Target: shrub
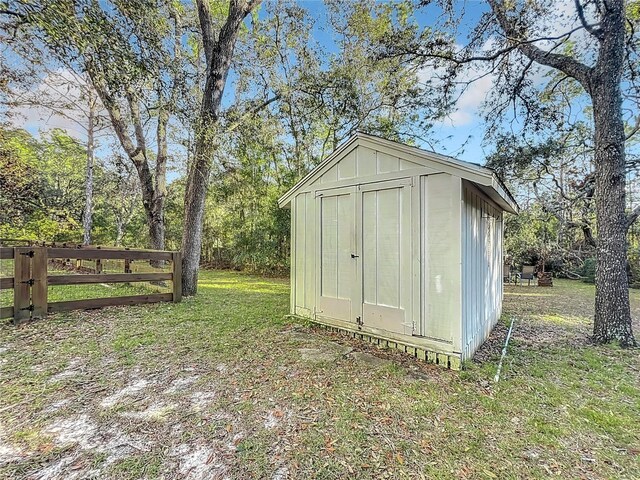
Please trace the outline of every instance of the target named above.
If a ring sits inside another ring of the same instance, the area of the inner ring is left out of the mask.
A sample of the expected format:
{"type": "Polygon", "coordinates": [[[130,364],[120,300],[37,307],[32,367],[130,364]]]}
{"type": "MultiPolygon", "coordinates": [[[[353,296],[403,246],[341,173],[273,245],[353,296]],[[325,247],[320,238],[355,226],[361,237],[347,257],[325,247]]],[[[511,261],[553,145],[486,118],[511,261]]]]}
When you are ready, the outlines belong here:
{"type": "Polygon", "coordinates": [[[596,264],[596,260],[594,257],[586,258],[583,263],[580,275],[582,276],[583,282],[592,284],[595,283],[596,264]]]}

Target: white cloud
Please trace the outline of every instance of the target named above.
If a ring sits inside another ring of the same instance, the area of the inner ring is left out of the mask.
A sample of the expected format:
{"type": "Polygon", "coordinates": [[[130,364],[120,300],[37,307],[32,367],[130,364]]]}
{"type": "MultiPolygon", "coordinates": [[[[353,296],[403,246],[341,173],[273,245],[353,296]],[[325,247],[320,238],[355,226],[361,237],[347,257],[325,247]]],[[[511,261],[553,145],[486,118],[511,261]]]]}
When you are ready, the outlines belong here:
{"type": "Polygon", "coordinates": [[[88,122],[88,102],[86,94],[88,87],[84,79],[69,70],[63,68],[45,74],[39,83],[29,90],[17,91],[12,99],[17,103],[10,110],[13,115],[12,122],[15,126],[32,130],[44,131],[56,128],[63,129],[70,135],[82,141],[86,140],[86,126],[88,122]]]}
{"type": "MultiPolygon", "coordinates": [[[[469,126],[480,120],[480,111],[483,104],[491,93],[497,78],[495,74],[488,73],[489,64],[478,62],[473,65],[469,65],[466,70],[466,78],[460,78],[461,84],[454,110],[440,122],[441,126],[450,127],[458,127],[469,126]]],[[[539,32],[539,36],[558,37],[580,26],[580,22],[573,0],[556,0],[549,2],[548,15],[541,15],[538,24],[531,30],[539,32]]],[[[585,59],[592,55],[595,44],[592,37],[582,28],[571,35],[571,39],[580,49],[585,59]]],[[[528,74],[534,85],[543,85],[547,80],[548,68],[541,66],[533,66],[528,74]]],[[[426,67],[418,72],[418,77],[421,82],[443,75],[445,70],[426,67]]],[[[495,38],[488,38],[481,50],[488,53],[495,51],[496,43],[495,38]]],[[[596,17],[594,9],[590,7],[585,10],[585,16],[588,23],[596,23],[596,17]]],[[[535,43],[541,48],[548,49],[558,41],[540,41],[535,43]]],[[[433,81],[434,94],[437,94],[437,86],[444,82],[433,81]]],[[[455,50],[460,51],[463,47],[457,44],[455,50]]]]}

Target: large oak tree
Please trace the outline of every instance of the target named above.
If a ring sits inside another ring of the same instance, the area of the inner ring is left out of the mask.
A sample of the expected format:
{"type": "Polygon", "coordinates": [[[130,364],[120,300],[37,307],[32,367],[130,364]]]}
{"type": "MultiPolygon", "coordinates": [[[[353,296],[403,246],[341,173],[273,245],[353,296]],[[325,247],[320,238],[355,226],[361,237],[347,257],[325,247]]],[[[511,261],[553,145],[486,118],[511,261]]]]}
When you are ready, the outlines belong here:
{"type": "Polygon", "coordinates": [[[469,86],[474,78],[494,76],[493,88],[485,105],[490,129],[500,128],[509,115],[535,136],[546,129],[551,136],[554,122],[568,122],[572,105],[562,114],[550,119],[540,101],[538,85],[548,79],[552,89],[565,82],[573,82],[589,103],[587,114],[593,117],[594,198],[596,211],[597,257],[594,338],[597,343],[616,341],[625,346],[635,346],[629,300],[627,269],[627,231],[640,213],[639,207],[628,213],[625,208],[626,141],[638,128],[625,133],[625,120],[638,123],[638,36],[632,10],[627,10],[625,0],[574,0],[573,4],[559,4],[555,0],[517,1],[489,0],[489,9],[481,14],[465,45],[459,44],[463,12],[454,2],[443,0],[441,28],[427,29],[416,36],[401,30],[386,40],[384,55],[400,56],[429,67],[443,78],[441,93],[448,100],[455,99],[461,84],[469,86]]]}
{"type": "Polygon", "coordinates": [[[186,47],[183,36],[185,25],[183,4],[167,1],[136,0],[99,2],[91,1],[49,0],[35,3],[19,0],[0,12],[3,29],[14,32],[6,41],[18,45],[16,52],[42,51],[43,61],[64,66],[79,75],[86,75],[110,118],[111,126],[121,146],[137,173],[142,191],[142,201],[147,219],[150,248],[165,249],[164,206],[167,192],[168,128],[172,117],[176,116],[179,103],[185,92],[190,70],[188,62],[184,61],[183,51],[186,47]]]}
{"type": "Polygon", "coordinates": [[[627,215],[625,208],[625,145],[626,137],[622,109],[623,101],[621,87],[625,66],[627,20],[624,0],[610,0],[593,2],[595,22],[591,23],[587,20],[582,0],[576,0],[575,5],[582,29],[597,45],[597,52],[592,63],[569,53],[560,53],[536,45],[534,36],[530,35],[531,26],[522,21],[531,15],[523,16],[519,9],[510,7],[504,1],[490,0],[492,11],[506,38],[508,46],[513,46],[530,61],[557,70],[574,79],[584,88],[592,103],[594,123],[595,198],[598,235],[597,243],[596,292],[594,326],[594,339],[601,344],[616,340],[623,346],[635,345],[630,309],[627,270],[627,249],[626,236],[629,226],[637,216],[637,211],[627,215]]]}

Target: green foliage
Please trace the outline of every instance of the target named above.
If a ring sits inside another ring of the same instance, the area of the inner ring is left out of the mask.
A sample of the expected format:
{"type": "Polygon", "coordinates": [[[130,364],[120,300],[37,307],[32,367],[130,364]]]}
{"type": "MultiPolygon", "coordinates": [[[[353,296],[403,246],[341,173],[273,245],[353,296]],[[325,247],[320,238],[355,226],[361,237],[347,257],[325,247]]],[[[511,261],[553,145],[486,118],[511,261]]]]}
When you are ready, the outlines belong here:
{"type": "Polygon", "coordinates": [[[84,204],[84,166],[86,162],[84,148],[74,139],[61,130],[51,130],[38,141],[24,130],[2,129],[0,134],[5,141],[0,163],[2,172],[1,196],[0,203],[7,206],[0,215],[0,238],[31,238],[47,240],[75,240],[79,237],[81,216],[84,204]]]}
{"type": "Polygon", "coordinates": [[[588,257],[583,263],[581,271],[581,274],[583,282],[591,284],[595,283],[596,266],[597,262],[595,257],[588,257]]]}
{"type": "Polygon", "coordinates": [[[7,224],[21,221],[24,216],[32,213],[36,208],[40,190],[35,180],[30,174],[37,162],[38,154],[38,145],[30,135],[24,130],[8,130],[0,127],[0,224],[7,224]]]}
{"type": "Polygon", "coordinates": [[[257,125],[241,137],[229,149],[235,160],[233,167],[218,172],[214,177],[208,197],[204,225],[203,261],[234,268],[244,268],[256,272],[283,273],[288,270],[289,254],[289,211],[278,208],[277,200],[289,187],[292,179],[282,158],[271,149],[267,138],[269,130],[257,125]]]}
{"type": "MultiPolygon", "coordinates": [[[[86,153],[85,146],[62,130],[54,129],[36,138],[25,130],[2,127],[0,131],[0,238],[11,239],[28,239],[46,241],[67,241],[80,243],[82,239],[82,219],[85,201],[85,185],[86,153]]],[[[137,187],[131,183],[131,172],[128,182],[123,183],[123,174],[117,167],[111,170],[99,163],[94,168],[94,191],[93,242],[97,244],[116,244],[118,219],[125,215],[130,217],[123,227],[123,243],[132,246],[145,246],[146,232],[140,202],[135,197],[135,206],[130,200],[128,206],[131,211],[122,212],[123,203],[137,192],[137,187]]]]}
{"type": "MultiPolygon", "coordinates": [[[[255,18],[251,31],[240,37],[235,87],[236,103],[224,113],[227,130],[220,135],[220,145],[205,207],[202,260],[204,264],[268,273],[284,273],[288,271],[290,246],[290,211],[278,208],[277,199],[328,155],[346,138],[356,130],[362,130],[391,139],[409,142],[422,133],[433,115],[432,100],[437,103],[439,97],[424,95],[416,70],[399,59],[380,59],[372,55],[374,45],[380,38],[389,35],[393,25],[411,29],[411,5],[406,2],[384,3],[344,0],[327,1],[326,28],[332,31],[336,47],[329,52],[314,40],[312,34],[319,21],[297,1],[265,2],[264,14],[255,18]],[[255,110],[259,98],[269,106],[255,110]]],[[[179,243],[183,209],[180,192],[184,192],[184,178],[174,183],[176,191],[169,194],[166,207],[168,245],[179,243]]]]}
{"type": "Polygon", "coordinates": [[[640,247],[632,244],[629,250],[628,256],[629,260],[630,286],[633,288],[640,288],[640,247]]]}
{"type": "Polygon", "coordinates": [[[627,15],[629,19],[635,21],[633,22],[637,22],[640,21],[640,1],[637,0],[627,1],[627,15]]]}
{"type": "Polygon", "coordinates": [[[546,270],[549,271],[562,266],[562,261],[559,257],[558,237],[559,225],[558,220],[541,209],[539,205],[534,205],[527,209],[523,209],[518,216],[510,215],[505,216],[505,250],[512,264],[519,265],[535,265],[544,260],[546,270]]]}

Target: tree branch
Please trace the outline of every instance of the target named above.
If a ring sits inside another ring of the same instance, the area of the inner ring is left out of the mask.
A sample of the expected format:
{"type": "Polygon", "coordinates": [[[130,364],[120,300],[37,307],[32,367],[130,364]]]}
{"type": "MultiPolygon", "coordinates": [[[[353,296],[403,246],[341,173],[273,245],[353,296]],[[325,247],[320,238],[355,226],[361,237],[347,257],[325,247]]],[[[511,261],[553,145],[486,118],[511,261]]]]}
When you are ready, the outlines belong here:
{"type": "Polygon", "coordinates": [[[587,91],[591,91],[591,80],[593,69],[579,61],[567,55],[548,52],[534,45],[525,39],[521,33],[517,31],[513,22],[506,13],[506,8],[504,2],[500,0],[488,0],[493,12],[497,19],[500,26],[504,31],[507,37],[510,42],[516,42],[518,50],[528,58],[540,64],[559,70],[568,75],[576,79],[587,91]]]}
{"type": "Polygon", "coordinates": [[[629,229],[632,225],[640,216],[640,205],[638,205],[627,215],[626,224],[627,229],[629,229]]]}
{"type": "Polygon", "coordinates": [[[584,27],[578,27],[557,36],[541,37],[533,39],[517,40],[510,38],[511,45],[501,49],[489,55],[476,55],[469,57],[456,57],[452,55],[431,51],[424,53],[406,48],[396,53],[387,55],[386,58],[410,54],[416,57],[429,58],[435,58],[449,61],[458,65],[462,65],[479,61],[493,61],[514,50],[518,49],[520,45],[529,44],[541,41],[553,41],[565,39],[577,31],[582,30],[584,27]]]}
{"type": "Polygon", "coordinates": [[[9,10],[3,9],[5,10],[0,10],[0,15],[4,15],[16,17],[21,19],[25,19],[26,17],[27,16],[21,13],[9,10]]]}
{"type": "Polygon", "coordinates": [[[206,0],[196,0],[201,33],[206,62],[207,66],[211,64],[211,59],[216,41],[212,23],[212,17],[210,9],[210,3],[206,0]]]}
{"type": "Polygon", "coordinates": [[[585,30],[600,41],[602,41],[603,37],[603,31],[599,28],[595,28],[594,29],[595,25],[589,24],[586,20],[584,13],[584,9],[582,5],[579,0],[575,0],[575,4],[579,19],[581,23],[585,30]]]}
{"type": "Polygon", "coordinates": [[[243,17],[249,14],[257,5],[261,3],[261,0],[249,0],[246,4],[244,8],[244,15],[243,17]]]}
{"type": "Polygon", "coordinates": [[[127,89],[126,96],[129,107],[131,113],[137,145],[137,150],[140,151],[146,152],[146,143],[143,126],[140,113],[140,107],[137,98],[134,97],[134,93],[128,88],[127,89]]]}
{"type": "Polygon", "coordinates": [[[120,108],[117,102],[110,93],[105,81],[95,67],[90,58],[85,63],[85,67],[95,89],[109,115],[114,130],[124,150],[131,159],[135,158],[139,152],[134,145],[132,140],[127,131],[127,127],[122,115],[120,108]]]}
{"type": "Polygon", "coordinates": [[[246,112],[241,115],[241,117],[226,128],[226,132],[231,132],[240,126],[242,122],[250,116],[254,115],[258,113],[272,103],[280,99],[282,95],[278,94],[266,100],[260,104],[255,106],[246,112]]]}

